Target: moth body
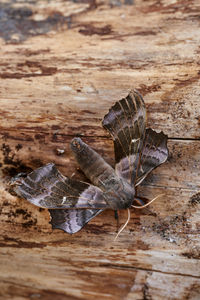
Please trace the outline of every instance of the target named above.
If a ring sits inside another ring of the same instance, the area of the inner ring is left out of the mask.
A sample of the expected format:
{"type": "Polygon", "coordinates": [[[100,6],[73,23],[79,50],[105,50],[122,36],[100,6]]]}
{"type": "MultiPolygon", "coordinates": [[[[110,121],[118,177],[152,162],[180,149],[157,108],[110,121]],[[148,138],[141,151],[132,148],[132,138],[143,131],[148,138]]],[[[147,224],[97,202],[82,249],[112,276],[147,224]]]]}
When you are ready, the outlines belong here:
{"type": "Polygon", "coordinates": [[[105,209],[111,209],[116,210],[129,208],[133,203],[135,195],[135,189],[146,177],[151,171],[161,164],[165,162],[168,156],[167,141],[167,137],[163,132],[158,133],[150,128],[146,129],[146,111],[144,102],[141,95],[137,91],[132,90],[127,97],[116,102],[109,110],[102,122],[103,127],[111,134],[114,143],[115,161],[115,169],[111,166],[96,152],[79,138],[74,138],[71,143],[71,148],[80,167],[91,183],[79,181],[73,178],[62,175],[52,162],[35,170],[26,176],[20,174],[14,178],[12,182],[15,186],[17,194],[28,200],[30,202],[40,207],[48,208],[51,216],[51,223],[53,228],[61,229],[71,234],[77,232],[88,222],[105,209]]]}
{"type": "Polygon", "coordinates": [[[107,180],[116,176],[113,168],[95,151],[88,145],[85,143],[79,138],[74,138],[71,142],[71,148],[76,159],[80,167],[90,181],[95,185],[99,187],[103,190],[107,190],[106,189],[105,185],[107,180]]]}
{"type": "Polygon", "coordinates": [[[91,147],[85,143],[79,138],[74,138],[71,142],[71,148],[78,163],[80,167],[90,181],[95,185],[101,188],[105,192],[104,195],[105,201],[108,203],[109,207],[115,210],[120,209],[124,209],[130,207],[133,201],[135,193],[134,188],[128,182],[117,176],[114,169],[95,151],[91,147]]]}
{"type": "Polygon", "coordinates": [[[105,185],[107,190],[105,191],[104,196],[105,194],[105,199],[111,209],[115,210],[126,209],[130,207],[133,202],[135,194],[135,192],[134,187],[133,187],[127,182],[121,178],[117,176],[107,180],[105,185]]]}

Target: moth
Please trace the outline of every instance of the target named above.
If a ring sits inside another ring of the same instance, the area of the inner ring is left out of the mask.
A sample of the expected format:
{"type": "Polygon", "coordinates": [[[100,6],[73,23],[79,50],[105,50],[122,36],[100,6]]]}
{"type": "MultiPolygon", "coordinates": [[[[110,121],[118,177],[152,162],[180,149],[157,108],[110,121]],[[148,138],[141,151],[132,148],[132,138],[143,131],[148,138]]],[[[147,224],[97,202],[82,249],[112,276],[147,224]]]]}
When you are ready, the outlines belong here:
{"type": "Polygon", "coordinates": [[[109,132],[114,142],[115,164],[115,169],[111,166],[95,151],[78,137],[71,140],[71,149],[80,167],[91,183],[76,180],[62,175],[53,163],[47,164],[33,171],[25,176],[18,175],[14,181],[15,191],[19,195],[35,205],[50,210],[52,228],[61,229],[68,233],[72,234],[78,232],[83,226],[100,213],[106,209],[118,210],[130,208],[136,198],[136,188],[152,170],[166,161],[168,157],[167,140],[167,136],[162,132],[158,133],[150,128],[146,129],[146,111],[144,101],[138,91],[132,90],[127,97],[116,102],[105,116],[102,122],[103,127],[109,132]]]}

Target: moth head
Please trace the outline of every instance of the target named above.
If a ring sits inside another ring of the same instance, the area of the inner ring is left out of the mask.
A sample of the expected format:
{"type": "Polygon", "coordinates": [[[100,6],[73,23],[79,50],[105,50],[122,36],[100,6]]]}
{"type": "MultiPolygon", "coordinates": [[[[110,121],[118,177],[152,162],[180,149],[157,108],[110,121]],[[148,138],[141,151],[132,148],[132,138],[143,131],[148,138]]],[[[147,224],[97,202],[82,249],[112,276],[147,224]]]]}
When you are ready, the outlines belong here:
{"type": "Polygon", "coordinates": [[[84,148],[85,143],[81,140],[81,138],[76,137],[72,139],[71,144],[71,148],[73,152],[78,153],[76,152],[81,152],[84,148]]]}

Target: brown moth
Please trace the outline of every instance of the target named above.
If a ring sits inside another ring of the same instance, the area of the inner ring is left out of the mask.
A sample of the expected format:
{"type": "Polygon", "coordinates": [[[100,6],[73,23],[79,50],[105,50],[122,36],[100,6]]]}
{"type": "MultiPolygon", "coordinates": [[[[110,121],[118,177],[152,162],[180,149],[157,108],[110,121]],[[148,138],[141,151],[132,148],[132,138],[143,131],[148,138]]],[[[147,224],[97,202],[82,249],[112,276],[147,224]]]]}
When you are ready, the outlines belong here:
{"type": "Polygon", "coordinates": [[[153,169],[166,161],[168,156],[167,141],[167,136],[162,132],[158,133],[151,129],[146,129],[146,114],[145,105],[142,96],[135,90],[130,92],[128,96],[115,103],[105,116],[102,123],[104,128],[108,130],[111,135],[114,142],[115,160],[116,161],[115,168],[111,167],[101,156],[79,138],[74,138],[71,142],[71,149],[80,167],[91,183],[82,182],[62,175],[53,163],[48,164],[35,170],[24,177],[19,174],[15,180],[15,191],[21,196],[37,206],[44,208],[48,208],[51,216],[51,223],[53,228],[61,229],[71,234],[80,230],[84,225],[101,212],[106,209],[110,209],[117,210],[130,208],[136,198],[135,193],[135,189],[153,169]]]}

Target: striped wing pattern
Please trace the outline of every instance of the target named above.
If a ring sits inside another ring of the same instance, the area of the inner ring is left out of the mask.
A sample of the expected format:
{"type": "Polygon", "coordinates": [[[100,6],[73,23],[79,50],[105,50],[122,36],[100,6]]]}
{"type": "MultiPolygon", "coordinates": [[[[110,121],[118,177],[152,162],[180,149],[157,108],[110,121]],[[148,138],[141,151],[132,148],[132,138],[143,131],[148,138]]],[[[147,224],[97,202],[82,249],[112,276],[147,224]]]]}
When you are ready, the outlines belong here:
{"type": "Polygon", "coordinates": [[[109,131],[114,141],[115,161],[116,161],[115,170],[118,176],[122,177],[128,181],[132,186],[140,184],[150,172],[158,166],[166,161],[168,157],[167,140],[167,136],[162,132],[158,133],[150,128],[146,130],[146,115],[144,102],[141,95],[136,90],[130,92],[128,96],[115,103],[104,118],[103,123],[103,127],[109,131]]]}
{"type": "Polygon", "coordinates": [[[28,174],[26,178],[20,180],[20,185],[16,186],[16,192],[26,199],[30,202],[40,207],[51,209],[61,209],[68,208],[66,209],[79,208],[103,208],[107,206],[103,196],[103,192],[97,187],[88,183],[83,182],[71,179],[62,175],[57,169],[53,163],[51,163],[35,170],[29,174],[28,174]]]}
{"type": "Polygon", "coordinates": [[[142,150],[145,133],[146,121],[146,114],[145,105],[141,95],[135,90],[130,92],[128,96],[115,103],[111,108],[108,113],[104,118],[102,123],[104,128],[108,130],[112,137],[114,142],[115,160],[116,161],[115,170],[118,176],[122,177],[128,181],[132,185],[134,185],[136,179],[138,166],[139,166],[141,151],[142,150]]]}
{"type": "Polygon", "coordinates": [[[33,171],[24,178],[17,178],[18,183],[15,187],[16,193],[26,199],[33,204],[37,205],[37,206],[49,209],[52,219],[51,221],[53,228],[59,228],[64,230],[69,233],[73,233],[79,230],[90,220],[98,214],[105,208],[107,208],[107,204],[104,199],[102,191],[96,186],[83,182],[71,179],[62,175],[57,169],[54,164],[50,163],[33,171]]]}
{"type": "Polygon", "coordinates": [[[149,127],[146,131],[145,139],[142,151],[141,159],[140,160],[140,164],[137,175],[136,185],[139,185],[151,171],[166,161],[168,157],[169,151],[168,153],[167,142],[167,135],[166,135],[162,132],[158,133],[153,130],[149,127]]]}
{"type": "Polygon", "coordinates": [[[49,210],[51,217],[51,224],[53,229],[59,229],[63,230],[68,233],[72,234],[77,232],[86,224],[93,218],[103,211],[104,210],[92,209],[49,209],[49,210]]]}

